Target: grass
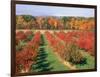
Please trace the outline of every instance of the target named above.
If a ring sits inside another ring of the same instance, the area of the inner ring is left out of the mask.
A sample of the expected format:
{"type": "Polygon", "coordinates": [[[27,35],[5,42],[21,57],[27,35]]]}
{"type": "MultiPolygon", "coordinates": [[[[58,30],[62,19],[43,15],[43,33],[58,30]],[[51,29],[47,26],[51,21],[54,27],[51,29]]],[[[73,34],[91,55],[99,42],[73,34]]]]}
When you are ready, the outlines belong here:
{"type": "Polygon", "coordinates": [[[47,52],[45,53],[49,54],[47,58],[48,61],[52,62],[51,66],[53,67],[52,71],[62,71],[69,70],[69,68],[59,61],[58,57],[54,54],[55,53],[51,51],[53,50],[48,47],[46,47],[47,52]]]}
{"type": "MultiPolygon", "coordinates": [[[[48,46],[45,47],[46,51],[47,55],[48,54],[47,60],[53,63],[50,65],[53,67],[52,71],[62,71],[69,70],[69,68],[62,63],[61,62],[58,58],[54,53],[52,49],[53,48],[51,48],[48,46]]],[[[46,36],[43,36],[45,41],[45,44],[48,44],[48,42],[45,37],[46,36]]]]}
{"type": "Polygon", "coordinates": [[[86,62],[82,64],[78,64],[75,66],[79,69],[94,69],[95,67],[95,58],[88,53],[89,52],[82,51],[82,53],[86,60],[86,62]]]}
{"type": "Polygon", "coordinates": [[[33,64],[32,67],[32,73],[33,71],[36,72],[42,72],[47,71],[45,72],[50,71],[62,71],[69,70],[69,68],[62,63],[60,61],[57,56],[56,56],[52,50],[48,45],[48,41],[46,39],[44,35],[42,35],[42,38],[43,44],[40,45],[38,55],[36,60],[36,64],[33,64]]]}

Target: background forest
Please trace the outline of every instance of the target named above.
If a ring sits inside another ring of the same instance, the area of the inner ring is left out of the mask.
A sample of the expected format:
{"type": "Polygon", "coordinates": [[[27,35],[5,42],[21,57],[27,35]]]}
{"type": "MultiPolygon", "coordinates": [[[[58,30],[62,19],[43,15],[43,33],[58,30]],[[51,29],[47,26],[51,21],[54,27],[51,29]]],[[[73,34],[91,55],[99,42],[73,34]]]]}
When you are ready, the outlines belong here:
{"type": "Polygon", "coordinates": [[[70,17],[66,16],[68,17],[62,16],[57,17],[59,16],[55,17],[57,16],[53,17],[55,16],[39,16],[25,15],[16,15],[16,29],[42,29],[57,30],[63,30],[61,29],[66,30],[64,29],[73,30],[94,30],[95,28],[94,29],[95,25],[95,21],[94,23],[95,19],[92,17],[70,17]]]}

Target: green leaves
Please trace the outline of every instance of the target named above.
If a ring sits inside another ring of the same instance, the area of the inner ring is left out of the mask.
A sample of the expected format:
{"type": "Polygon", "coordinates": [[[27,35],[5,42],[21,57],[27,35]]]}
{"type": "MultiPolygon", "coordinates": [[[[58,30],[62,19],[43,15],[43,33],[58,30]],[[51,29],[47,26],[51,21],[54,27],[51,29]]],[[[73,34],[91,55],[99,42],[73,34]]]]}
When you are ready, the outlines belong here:
{"type": "Polygon", "coordinates": [[[23,15],[24,20],[27,22],[31,21],[33,18],[31,15],[23,15]]]}

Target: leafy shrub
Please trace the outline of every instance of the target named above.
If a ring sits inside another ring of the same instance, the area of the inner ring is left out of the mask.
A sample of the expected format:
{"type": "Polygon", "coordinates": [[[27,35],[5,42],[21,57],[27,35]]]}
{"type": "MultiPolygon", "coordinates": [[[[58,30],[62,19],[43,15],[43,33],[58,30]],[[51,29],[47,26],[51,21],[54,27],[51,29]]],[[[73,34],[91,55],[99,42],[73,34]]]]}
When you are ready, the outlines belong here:
{"type": "MultiPolygon", "coordinates": [[[[29,71],[31,64],[35,62],[33,59],[36,58],[37,54],[37,50],[36,52],[32,47],[26,46],[28,47],[24,47],[21,51],[17,52],[16,53],[16,65],[17,69],[26,71],[28,70],[29,71]],[[20,66],[21,66],[21,67],[20,68],[20,66]]],[[[19,70],[17,70],[17,71],[18,71],[19,70]]]]}
{"type": "Polygon", "coordinates": [[[21,41],[26,39],[27,37],[23,31],[19,31],[17,32],[16,33],[16,45],[21,41]]]}
{"type": "Polygon", "coordinates": [[[24,20],[27,22],[29,22],[33,17],[30,15],[23,15],[24,20]]]}
{"type": "Polygon", "coordinates": [[[26,44],[24,40],[23,40],[19,42],[17,46],[16,44],[16,51],[19,51],[23,49],[23,48],[26,44]]]}
{"type": "MultiPolygon", "coordinates": [[[[39,47],[40,41],[40,34],[41,36],[40,32],[36,32],[34,36],[31,41],[29,41],[24,47],[23,46],[21,50],[18,51],[20,52],[16,52],[16,71],[17,73],[22,71],[27,72],[30,70],[32,64],[35,63],[35,59],[37,56],[37,51],[39,47]]],[[[23,45],[22,46],[26,43],[22,43],[19,45],[23,45]]],[[[23,41],[24,41],[24,40],[23,39],[23,41]]],[[[22,42],[22,41],[21,40],[21,42],[22,42]]]]}
{"type": "Polygon", "coordinates": [[[66,60],[67,60],[73,63],[78,64],[76,63],[81,63],[84,59],[83,55],[82,55],[80,50],[79,50],[77,46],[71,43],[67,45],[66,49],[66,53],[65,57],[66,55],[66,60]]]}

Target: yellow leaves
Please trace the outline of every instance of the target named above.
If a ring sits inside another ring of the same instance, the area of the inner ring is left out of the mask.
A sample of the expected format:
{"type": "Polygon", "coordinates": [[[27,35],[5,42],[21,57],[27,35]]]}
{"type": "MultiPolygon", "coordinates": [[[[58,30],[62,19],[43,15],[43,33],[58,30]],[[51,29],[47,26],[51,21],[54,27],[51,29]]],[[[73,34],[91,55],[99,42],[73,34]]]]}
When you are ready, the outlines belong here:
{"type": "Polygon", "coordinates": [[[17,23],[18,24],[22,24],[24,21],[23,16],[18,16],[16,21],[17,23]]]}
{"type": "Polygon", "coordinates": [[[58,24],[58,20],[51,17],[52,18],[49,18],[48,22],[50,25],[55,27],[56,28],[58,24]]]}
{"type": "Polygon", "coordinates": [[[74,28],[75,29],[86,30],[90,30],[94,28],[95,24],[94,20],[90,20],[84,19],[80,20],[76,19],[76,20],[72,18],[70,22],[69,22],[71,29],[74,28]]]}

